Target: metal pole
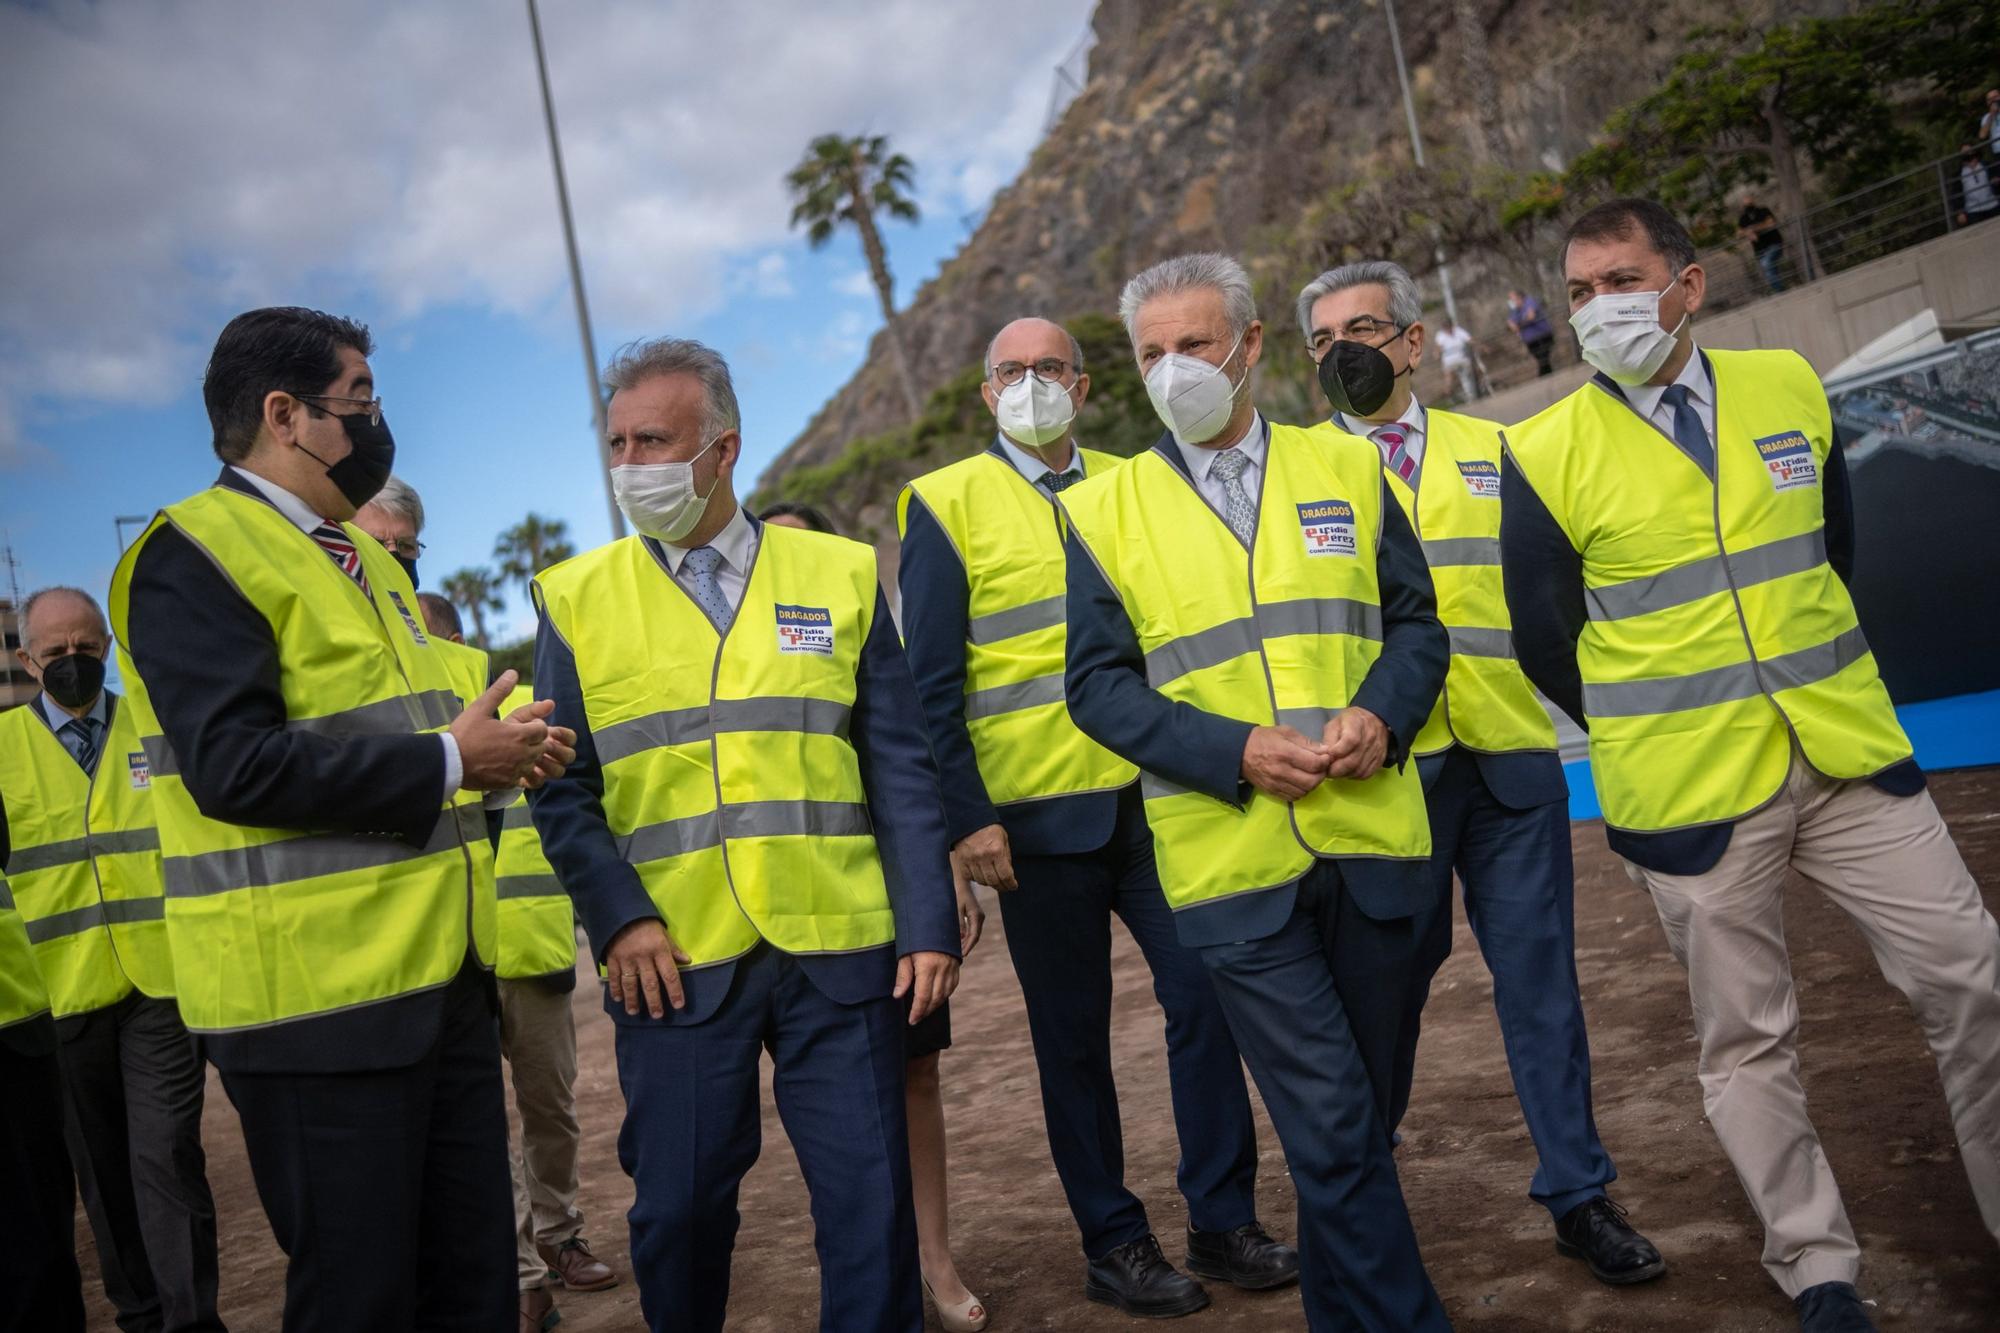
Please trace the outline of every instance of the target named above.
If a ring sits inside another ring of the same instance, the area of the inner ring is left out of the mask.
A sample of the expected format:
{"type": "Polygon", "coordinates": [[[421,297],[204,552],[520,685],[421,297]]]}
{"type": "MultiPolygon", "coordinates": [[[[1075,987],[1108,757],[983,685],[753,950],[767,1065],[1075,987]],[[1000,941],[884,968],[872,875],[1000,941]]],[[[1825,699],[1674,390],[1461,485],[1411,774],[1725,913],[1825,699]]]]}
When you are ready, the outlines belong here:
{"type": "Polygon", "coordinates": [[[608,433],[593,338],[545,56],[536,0],[526,0],[572,287],[586,369],[595,435],[591,456],[602,477],[614,540],[626,535],[624,519],[615,501],[608,470],[603,467],[605,443],[608,433]]]}
{"type": "Polygon", "coordinates": [[[143,527],[151,521],[150,516],[117,516],[113,519],[119,550],[122,556],[126,544],[123,534],[124,527],[128,525],[138,525],[143,527]]]}
{"type": "Polygon", "coordinates": [[[1945,159],[1939,159],[1934,165],[1937,175],[1940,200],[1943,213],[1945,232],[1948,235],[1953,228],[1953,216],[1950,204],[1950,197],[1945,168],[1945,159]]]}
{"type": "MultiPolygon", "coordinates": [[[[1427,168],[1417,114],[1403,53],[1394,0],[1384,0],[1384,8],[1387,16],[1391,43],[1409,129],[1415,166],[1420,171],[1427,168]]],[[[1433,244],[1441,294],[1447,315],[1455,325],[1459,322],[1449,268],[1440,238],[1433,244]]]]}

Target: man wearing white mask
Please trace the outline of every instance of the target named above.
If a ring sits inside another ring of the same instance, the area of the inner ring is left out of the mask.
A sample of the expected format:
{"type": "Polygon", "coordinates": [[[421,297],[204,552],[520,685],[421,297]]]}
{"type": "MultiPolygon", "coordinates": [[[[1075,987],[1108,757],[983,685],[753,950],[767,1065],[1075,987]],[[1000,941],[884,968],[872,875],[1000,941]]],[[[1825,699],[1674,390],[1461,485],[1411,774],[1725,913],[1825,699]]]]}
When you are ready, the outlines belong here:
{"type": "Polygon", "coordinates": [[[947,998],[958,978],[959,930],[935,765],[870,547],[830,535],[755,521],[738,507],[731,482],[741,446],[738,405],[726,362],[699,342],[667,338],[628,346],[605,371],[613,493],[637,534],[558,564],[537,577],[536,688],[579,733],[573,779],[530,804],[546,858],[573,898],[606,976],[626,1111],[619,1158],[636,1183],[629,1252],[649,1328],[719,1330],[724,1323],[740,1181],[759,1156],[759,1061],[771,1051],[775,1099],[812,1197],[822,1281],[821,1329],[920,1330],[922,1321],[903,1090],[904,995],[914,1024],[947,998]]]}
{"type": "Polygon", "coordinates": [[[1052,1158],[1081,1234],[1090,1297],[1142,1316],[1184,1315],[1209,1304],[1205,1290],[1164,1259],[1141,1200],[1126,1186],[1111,1054],[1111,917],[1121,918],[1147,958],[1165,1017],[1173,1102],[1182,1150],[1179,1184],[1188,1206],[1187,1264],[1198,1275],[1256,1290],[1287,1285],[1297,1277],[1297,1253],[1264,1233],[1254,1211],[1256,1136],[1237,1049],[1198,955],[1179,942],[1158,877],[1133,765],[1078,731],[1064,703],[1064,559],[1056,498],[1075,483],[1110,472],[1124,460],[1077,447],[1073,422],[1090,389],[1080,346],[1059,324],[1028,317],[1004,326],[989,344],[982,395],[1000,430],[988,449],[912,481],[899,498],[900,576],[907,650],[943,778],[952,853],[968,876],[998,889],[1008,944],[1026,1004],[1052,1158]]]}
{"type": "Polygon", "coordinates": [[[1068,519],[1065,699],[1081,732],[1136,766],[1162,885],[1182,941],[1198,950],[1281,1140],[1297,1191],[1302,1298],[1311,1329],[1438,1330],[1450,1325],[1422,1265],[1375,1090],[1390,1081],[1428,887],[1430,839],[1417,769],[1404,763],[1444,681],[1449,651],[1422,551],[1386,485],[1374,447],[1327,424],[1310,429],[1266,424],[1246,390],[1262,346],[1248,274],[1228,256],[1198,253],[1162,262],[1127,283],[1119,304],[1150,398],[1169,432],[1148,452],[1063,494],[1068,519]]]}
{"type": "Polygon", "coordinates": [[[1798,1016],[1782,922],[1783,880],[1795,868],[1855,918],[1888,980],[1913,1001],[1938,1064],[1963,1161],[1986,1227],[2000,1239],[2000,934],[1930,798],[1864,638],[1847,587],[1854,546],[1847,476],[1819,379],[1791,350],[1699,351],[1689,327],[1706,291],[1688,232],[1657,202],[1621,198],[1588,211],[1569,228],[1564,256],[1573,326],[1596,378],[1551,408],[1504,432],[1502,566],[1521,664],[1532,681],[1590,732],[1592,771],[1610,842],[1651,894],[1672,951],[1688,970],[1706,1113],[1765,1227],[1764,1264],[1810,1331],[1874,1328],[1854,1289],[1859,1247],[1806,1109],[1795,1044],[1798,1016]]]}

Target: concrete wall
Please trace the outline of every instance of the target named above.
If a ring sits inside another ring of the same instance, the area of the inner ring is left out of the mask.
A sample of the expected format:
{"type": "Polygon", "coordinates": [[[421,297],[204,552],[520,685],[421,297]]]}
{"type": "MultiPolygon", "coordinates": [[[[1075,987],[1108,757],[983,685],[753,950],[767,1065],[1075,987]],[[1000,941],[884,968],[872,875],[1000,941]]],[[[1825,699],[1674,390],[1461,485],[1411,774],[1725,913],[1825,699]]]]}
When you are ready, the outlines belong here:
{"type": "MultiPolygon", "coordinates": [[[[1950,234],[1788,292],[1697,321],[1697,337],[1702,345],[1723,349],[1794,348],[1823,375],[1883,333],[1930,308],[1944,327],[2000,323],[2000,221],[1993,221],[1950,234]]],[[[1469,404],[1464,411],[1510,425],[1536,413],[1586,382],[1593,372],[1579,364],[1469,404]]]]}

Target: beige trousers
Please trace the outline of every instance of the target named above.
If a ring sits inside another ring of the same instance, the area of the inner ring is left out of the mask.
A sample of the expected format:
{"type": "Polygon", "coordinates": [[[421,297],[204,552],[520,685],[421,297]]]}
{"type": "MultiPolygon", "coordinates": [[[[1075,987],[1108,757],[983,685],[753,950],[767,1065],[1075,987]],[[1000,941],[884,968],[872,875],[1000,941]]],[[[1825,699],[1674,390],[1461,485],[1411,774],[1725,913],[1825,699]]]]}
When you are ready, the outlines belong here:
{"type": "Polygon", "coordinates": [[[517,1235],[518,1286],[524,1290],[545,1285],[549,1275],[536,1243],[554,1248],[580,1234],[584,1218],[577,1208],[579,1131],[573,1092],[577,1069],[576,1041],[570,994],[554,991],[537,980],[499,980],[502,1049],[510,1068],[514,1099],[522,1127],[521,1141],[510,1146],[517,1235]]]}
{"type": "Polygon", "coordinates": [[[1796,756],[1784,788],[1771,804],[1738,822],[1724,857],[1703,875],[1680,876],[1642,870],[1675,957],[1688,969],[1706,1114],[1767,1232],[1762,1263],[1788,1296],[1821,1282],[1855,1280],[1859,1246],[1806,1109],[1795,1052],[1798,1014],[1782,922],[1782,885],[1787,867],[1796,869],[1845,911],[1862,931],[1885,978],[1911,1001],[1937,1063],[1962,1157],[1985,1227],[2000,1241],[2000,934],[1929,795],[1896,798],[1865,782],[1840,782],[1821,776],[1796,756]]]}

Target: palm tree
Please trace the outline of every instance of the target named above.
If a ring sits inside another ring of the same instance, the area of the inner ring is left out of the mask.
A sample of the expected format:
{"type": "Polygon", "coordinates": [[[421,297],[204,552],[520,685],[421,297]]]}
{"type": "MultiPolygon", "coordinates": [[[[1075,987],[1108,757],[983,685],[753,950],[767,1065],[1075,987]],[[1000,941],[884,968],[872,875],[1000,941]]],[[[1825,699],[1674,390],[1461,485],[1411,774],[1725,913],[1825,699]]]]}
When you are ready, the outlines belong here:
{"type": "Polygon", "coordinates": [[[795,202],[789,225],[806,226],[808,241],[815,249],[826,245],[841,223],[850,223],[857,229],[883,314],[898,374],[912,419],[920,415],[922,406],[894,310],[892,281],[876,219],[877,211],[910,223],[918,220],[918,209],[905,193],[913,187],[913,164],[904,154],[888,152],[888,139],[881,135],[846,137],[832,133],[815,138],[786,180],[795,202]]]}
{"type": "Polygon", "coordinates": [[[500,580],[490,568],[480,566],[462,568],[446,576],[442,585],[444,594],[452,603],[471,617],[474,627],[474,636],[481,649],[490,647],[485,618],[488,613],[499,613],[505,604],[499,594],[500,580]]]}
{"type": "Polygon", "coordinates": [[[499,564],[498,572],[501,580],[519,583],[526,595],[534,577],[549,567],[574,555],[576,549],[567,539],[566,521],[545,518],[530,512],[521,522],[503,532],[496,542],[494,555],[499,564]]]}

